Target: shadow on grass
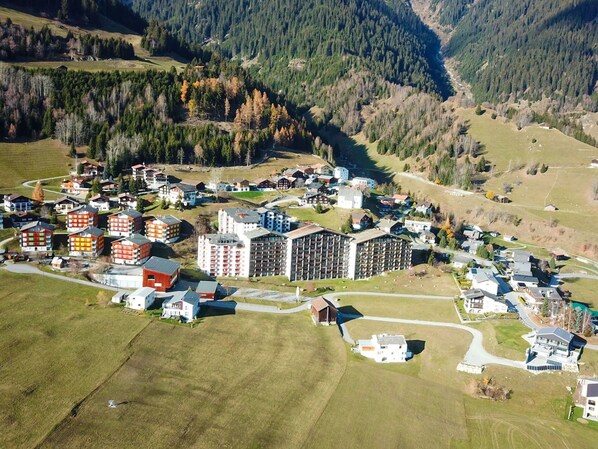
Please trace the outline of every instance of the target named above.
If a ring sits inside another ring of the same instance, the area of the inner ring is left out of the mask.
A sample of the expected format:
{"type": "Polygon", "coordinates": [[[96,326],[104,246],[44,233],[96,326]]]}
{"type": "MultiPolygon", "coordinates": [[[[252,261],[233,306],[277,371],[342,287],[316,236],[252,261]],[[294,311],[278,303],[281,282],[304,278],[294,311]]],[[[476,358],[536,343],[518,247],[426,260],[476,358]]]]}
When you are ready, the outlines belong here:
{"type": "Polygon", "coordinates": [[[237,303],[233,301],[215,302],[211,302],[200,303],[200,309],[197,317],[200,318],[214,317],[230,315],[235,315],[236,311],[237,303]]]}
{"type": "Polygon", "coordinates": [[[351,305],[345,305],[347,306],[342,306],[338,308],[338,312],[339,318],[337,321],[339,321],[339,324],[346,323],[355,319],[358,319],[364,316],[363,314],[356,309],[351,305]]]}
{"type": "Polygon", "coordinates": [[[425,350],[425,346],[426,342],[421,340],[407,340],[407,345],[409,349],[409,350],[414,356],[419,354],[423,352],[425,350]]]}

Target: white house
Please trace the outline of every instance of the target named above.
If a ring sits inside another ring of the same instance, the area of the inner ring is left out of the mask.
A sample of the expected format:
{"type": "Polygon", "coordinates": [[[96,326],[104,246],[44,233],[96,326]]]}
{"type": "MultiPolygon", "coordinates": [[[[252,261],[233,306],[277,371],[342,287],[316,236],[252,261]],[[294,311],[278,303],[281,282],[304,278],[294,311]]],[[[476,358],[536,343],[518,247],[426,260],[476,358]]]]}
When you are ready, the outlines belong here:
{"type": "Polygon", "coordinates": [[[423,221],[418,220],[406,219],[404,225],[407,230],[411,232],[420,233],[426,231],[431,231],[432,224],[431,221],[423,221]]]}
{"type": "Polygon", "coordinates": [[[345,209],[358,209],[362,208],[363,204],[363,195],[362,191],[352,187],[341,186],[338,191],[337,207],[345,209]]]}
{"type": "Polygon", "coordinates": [[[460,269],[468,265],[473,259],[473,258],[465,256],[458,254],[457,254],[453,257],[452,262],[452,264],[454,268],[460,269]]]}
{"type": "Polygon", "coordinates": [[[376,185],[376,183],[373,179],[364,177],[354,177],[350,182],[351,186],[356,188],[365,189],[365,188],[374,189],[376,185]]]}
{"type": "Polygon", "coordinates": [[[415,208],[415,212],[417,212],[426,215],[432,212],[432,204],[428,202],[423,202],[425,203],[418,204],[415,208]]]}
{"type": "Polygon", "coordinates": [[[221,234],[236,234],[241,235],[256,228],[261,225],[261,218],[259,213],[254,210],[245,208],[226,208],[218,210],[218,232],[221,234]]]}
{"type": "Polygon", "coordinates": [[[155,299],[155,289],[150,287],[141,287],[136,290],[132,293],[125,299],[125,303],[126,307],[131,309],[138,310],[146,310],[154,303],[155,299]]]}
{"type": "Polygon", "coordinates": [[[498,295],[499,288],[500,284],[498,280],[492,271],[488,269],[474,268],[470,271],[472,275],[472,288],[482,290],[487,293],[494,295],[498,295]]]}
{"type": "Polygon", "coordinates": [[[64,197],[54,202],[54,211],[58,214],[65,214],[81,206],[80,202],[72,198],[68,197],[64,197]]]}
{"type": "Polygon", "coordinates": [[[186,322],[190,322],[194,320],[199,310],[199,295],[195,292],[191,290],[179,291],[173,293],[171,297],[167,298],[163,303],[163,307],[162,318],[179,319],[186,322]]]}
{"type": "Polygon", "coordinates": [[[574,398],[575,405],[583,408],[582,418],[598,421],[598,378],[580,378],[577,382],[577,386],[574,398]]]}
{"type": "Polygon", "coordinates": [[[110,209],[110,200],[107,196],[99,194],[94,196],[89,199],[89,205],[99,210],[100,211],[109,211],[110,209]]]}
{"type": "Polygon", "coordinates": [[[463,292],[464,302],[464,308],[467,313],[475,314],[496,313],[508,313],[508,305],[506,301],[500,300],[497,296],[482,290],[475,288],[477,289],[471,289],[463,292]]]}
{"type": "Polygon", "coordinates": [[[357,352],[366,357],[374,360],[379,363],[397,363],[404,362],[412,355],[408,350],[408,346],[404,336],[402,335],[379,334],[372,336],[371,340],[358,340],[357,345],[357,352]]]}
{"type": "Polygon", "coordinates": [[[185,207],[195,206],[197,197],[197,192],[195,186],[193,186],[181,183],[175,183],[173,184],[164,184],[159,187],[159,197],[167,200],[173,206],[179,199],[185,207]]]}
{"type": "Polygon", "coordinates": [[[343,167],[335,167],[333,173],[334,178],[338,179],[338,182],[341,183],[348,181],[349,177],[349,171],[347,168],[343,167]]]}
{"type": "Polygon", "coordinates": [[[563,370],[573,372],[578,372],[578,365],[579,351],[575,350],[573,343],[575,335],[566,331],[562,328],[551,327],[538,329],[532,347],[527,349],[526,354],[526,369],[530,371],[563,370]]]}

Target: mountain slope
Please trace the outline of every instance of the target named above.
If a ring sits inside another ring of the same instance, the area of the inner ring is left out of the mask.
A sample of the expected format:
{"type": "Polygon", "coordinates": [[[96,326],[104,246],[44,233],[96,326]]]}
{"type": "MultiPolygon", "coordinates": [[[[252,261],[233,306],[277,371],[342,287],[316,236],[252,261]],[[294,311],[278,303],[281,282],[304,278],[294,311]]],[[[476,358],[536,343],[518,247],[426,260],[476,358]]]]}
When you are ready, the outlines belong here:
{"type": "Polygon", "coordinates": [[[449,92],[441,64],[438,60],[438,42],[436,37],[415,15],[408,4],[399,0],[276,0],[269,1],[253,0],[208,0],[189,2],[185,0],[132,0],[133,9],[146,18],[156,17],[164,22],[185,41],[210,44],[229,56],[252,60],[254,69],[264,81],[288,94],[296,101],[306,104],[321,100],[321,87],[332,84],[351,70],[367,70],[392,82],[413,86],[425,91],[444,95],[449,92]]]}

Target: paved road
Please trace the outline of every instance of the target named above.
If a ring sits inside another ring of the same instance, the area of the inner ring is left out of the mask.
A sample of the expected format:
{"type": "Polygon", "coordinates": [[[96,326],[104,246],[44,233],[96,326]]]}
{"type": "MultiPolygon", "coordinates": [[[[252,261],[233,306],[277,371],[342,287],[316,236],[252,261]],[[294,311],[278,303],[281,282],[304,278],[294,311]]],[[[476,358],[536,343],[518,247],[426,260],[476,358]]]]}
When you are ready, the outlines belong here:
{"type": "Polygon", "coordinates": [[[459,255],[463,257],[466,257],[470,259],[474,259],[479,265],[491,268],[495,267],[494,266],[493,262],[475,255],[468,252],[456,250],[451,250],[451,249],[438,246],[433,246],[434,252],[445,253],[455,255],[459,255]]]}
{"type": "Polygon", "coordinates": [[[15,264],[13,263],[9,263],[4,266],[6,270],[12,273],[41,275],[47,277],[58,279],[64,281],[71,282],[95,288],[113,291],[117,291],[120,289],[88,281],[76,279],[60,275],[45,272],[40,270],[36,267],[28,264],[20,263],[15,264]]]}
{"type": "Polygon", "coordinates": [[[9,242],[16,238],[17,237],[10,237],[2,241],[0,241],[0,254],[3,254],[5,251],[4,246],[9,242]]]}
{"type": "MultiPolygon", "coordinates": [[[[23,182],[22,184],[24,187],[34,189],[35,185],[38,181],[43,183],[45,181],[56,179],[64,179],[69,177],[70,175],[66,174],[68,175],[63,175],[54,177],[46,178],[42,178],[23,182]]],[[[45,192],[56,194],[61,194],[60,190],[54,190],[43,188],[42,190],[45,192]]],[[[65,194],[65,196],[73,197],[74,198],[78,198],[77,196],[65,194]]]]}
{"type": "Polygon", "coordinates": [[[283,204],[295,202],[300,203],[301,201],[300,197],[294,196],[286,196],[288,197],[281,198],[266,204],[264,207],[269,209],[270,208],[283,204]]]}

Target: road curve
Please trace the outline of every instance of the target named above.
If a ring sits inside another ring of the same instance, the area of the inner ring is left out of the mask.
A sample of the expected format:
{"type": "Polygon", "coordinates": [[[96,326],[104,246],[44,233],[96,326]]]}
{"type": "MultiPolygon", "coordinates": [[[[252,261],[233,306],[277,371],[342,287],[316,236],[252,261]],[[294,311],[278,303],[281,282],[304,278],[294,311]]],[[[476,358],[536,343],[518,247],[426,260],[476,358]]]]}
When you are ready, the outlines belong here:
{"type": "Polygon", "coordinates": [[[117,288],[112,287],[89,281],[81,280],[42,271],[35,267],[28,264],[20,263],[17,264],[13,263],[5,264],[5,269],[9,272],[19,274],[28,274],[39,275],[79,284],[95,288],[113,291],[118,291],[117,288]]]}

